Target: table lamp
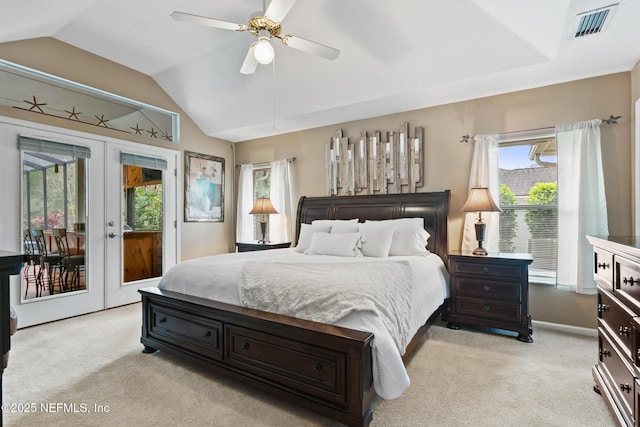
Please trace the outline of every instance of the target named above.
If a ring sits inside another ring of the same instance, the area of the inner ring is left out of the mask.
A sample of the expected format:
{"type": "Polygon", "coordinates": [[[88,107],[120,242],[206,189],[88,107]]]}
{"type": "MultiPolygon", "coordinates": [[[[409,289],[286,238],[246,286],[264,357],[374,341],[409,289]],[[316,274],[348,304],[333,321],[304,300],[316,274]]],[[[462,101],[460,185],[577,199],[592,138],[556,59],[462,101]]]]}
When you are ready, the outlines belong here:
{"type": "Polygon", "coordinates": [[[475,226],[476,238],[478,242],[478,247],[473,252],[474,255],[487,255],[487,251],[482,246],[482,242],[485,241],[485,232],[486,224],[482,220],[482,212],[501,212],[501,210],[495,203],[488,188],[484,187],[477,187],[471,189],[467,200],[461,210],[465,212],[478,212],[478,217],[475,226]]]}
{"type": "Polygon", "coordinates": [[[258,243],[269,243],[265,238],[266,232],[266,215],[271,214],[276,214],[278,213],[272,204],[269,198],[257,198],[253,208],[249,213],[255,215],[261,215],[260,224],[262,236],[262,240],[258,240],[258,243]]]}

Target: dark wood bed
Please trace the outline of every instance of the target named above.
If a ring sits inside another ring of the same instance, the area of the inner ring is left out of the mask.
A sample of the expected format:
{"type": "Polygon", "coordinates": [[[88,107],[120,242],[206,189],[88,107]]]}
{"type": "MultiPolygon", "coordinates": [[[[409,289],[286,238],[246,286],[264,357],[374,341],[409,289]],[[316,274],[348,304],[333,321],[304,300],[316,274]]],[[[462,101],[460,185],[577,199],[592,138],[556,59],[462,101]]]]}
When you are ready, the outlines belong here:
{"type": "MultiPolygon", "coordinates": [[[[154,288],[141,289],[143,314],[141,341],[145,352],[163,351],[179,355],[208,369],[231,377],[304,408],[311,410],[350,426],[367,426],[371,422],[373,411],[372,404],[375,393],[373,385],[371,348],[373,334],[365,332],[304,320],[154,288]]],[[[300,224],[319,219],[343,219],[378,220],[408,217],[421,217],[429,234],[428,249],[437,254],[447,263],[447,221],[450,191],[387,195],[324,197],[301,197],[297,211],[296,238],[300,231],[300,224]]],[[[444,303],[431,317],[409,345],[407,354],[441,311],[444,316],[444,303]]]]}

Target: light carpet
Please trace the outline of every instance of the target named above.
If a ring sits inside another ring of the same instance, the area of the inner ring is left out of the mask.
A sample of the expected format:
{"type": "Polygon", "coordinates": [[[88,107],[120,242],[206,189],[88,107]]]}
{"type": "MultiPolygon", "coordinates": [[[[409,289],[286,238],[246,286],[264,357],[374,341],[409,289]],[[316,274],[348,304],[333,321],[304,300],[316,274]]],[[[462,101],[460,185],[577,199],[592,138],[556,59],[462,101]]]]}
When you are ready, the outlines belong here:
{"type": "MultiPolygon", "coordinates": [[[[139,340],[142,316],[140,303],[20,330],[13,336],[9,366],[4,375],[4,426],[274,426],[335,426],[339,424],[224,378],[204,372],[201,368],[165,353],[143,354],[139,340]]],[[[591,369],[597,358],[597,339],[540,328],[534,329],[534,344],[522,343],[511,337],[474,330],[448,330],[441,321],[431,328],[418,349],[408,362],[408,371],[412,382],[410,387],[399,399],[375,401],[372,427],[390,426],[611,426],[614,422],[602,398],[593,392],[591,369]]]]}

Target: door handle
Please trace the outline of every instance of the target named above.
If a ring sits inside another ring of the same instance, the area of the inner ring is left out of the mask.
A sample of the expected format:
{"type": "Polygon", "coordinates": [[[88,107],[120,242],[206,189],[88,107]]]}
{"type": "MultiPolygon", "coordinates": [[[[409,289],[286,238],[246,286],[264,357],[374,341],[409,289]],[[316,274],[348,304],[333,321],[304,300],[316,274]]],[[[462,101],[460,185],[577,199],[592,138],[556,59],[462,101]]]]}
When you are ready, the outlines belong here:
{"type": "Polygon", "coordinates": [[[117,233],[111,232],[106,235],[110,238],[113,238],[120,237],[122,236],[115,234],[117,233]]]}

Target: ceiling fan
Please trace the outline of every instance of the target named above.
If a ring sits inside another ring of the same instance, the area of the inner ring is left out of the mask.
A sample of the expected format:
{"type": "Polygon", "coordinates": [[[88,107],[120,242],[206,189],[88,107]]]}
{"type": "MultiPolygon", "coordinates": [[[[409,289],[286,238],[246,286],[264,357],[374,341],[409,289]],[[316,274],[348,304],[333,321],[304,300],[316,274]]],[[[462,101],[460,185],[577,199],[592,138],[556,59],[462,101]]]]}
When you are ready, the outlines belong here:
{"type": "Polygon", "coordinates": [[[238,24],[222,20],[200,16],[182,12],[174,11],[170,16],[175,20],[242,32],[247,31],[257,36],[257,41],[252,43],[242,65],[240,72],[244,74],[253,74],[259,64],[268,64],[274,59],[274,51],[270,40],[277,37],[286,46],[332,60],[338,57],[340,51],[331,47],[288,34],[282,34],[281,22],[293,6],[297,0],[273,0],[265,10],[263,1],[264,15],[252,17],[247,24],[238,24]]]}

